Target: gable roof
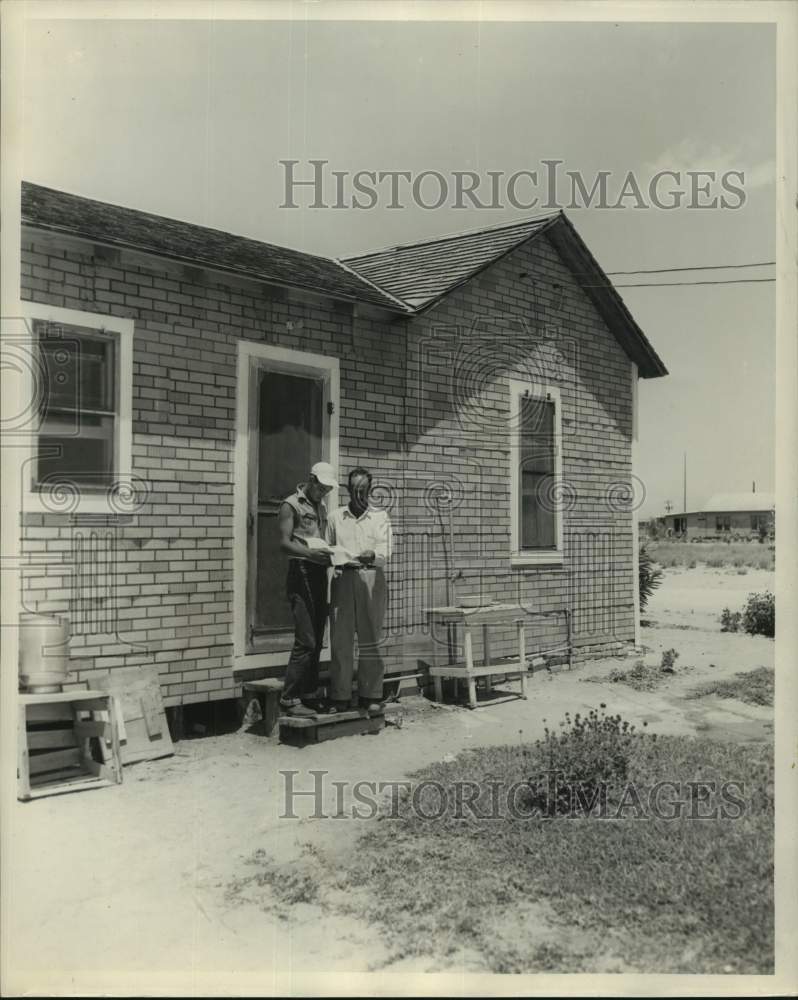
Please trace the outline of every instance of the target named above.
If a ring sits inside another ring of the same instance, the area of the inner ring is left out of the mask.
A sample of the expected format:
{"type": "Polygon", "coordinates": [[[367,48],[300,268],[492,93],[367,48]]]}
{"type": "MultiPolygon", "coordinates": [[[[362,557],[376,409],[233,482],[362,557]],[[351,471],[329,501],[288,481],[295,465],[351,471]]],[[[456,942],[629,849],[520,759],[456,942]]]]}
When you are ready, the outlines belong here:
{"type": "Polygon", "coordinates": [[[400,245],[343,259],[345,263],[416,310],[427,308],[470,277],[533,236],[557,219],[555,214],[521,222],[436,238],[412,244],[400,245]]]}
{"type": "Polygon", "coordinates": [[[22,182],[22,224],[102,244],[160,256],[175,261],[326,295],[338,300],[364,302],[407,317],[425,311],[480,272],[526,242],[546,235],[629,357],[637,364],[640,377],[649,378],[667,374],[667,369],[564,212],[334,260],[200,226],[22,182]]]}
{"type": "Polygon", "coordinates": [[[702,509],[702,512],[711,513],[728,513],[754,511],[764,511],[774,509],[775,505],[775,494],[763,492],[759,493],[748,492],[750,493],[724,493],[712,495],[702,509]]]}
{"type": "Polygon", "coordinates": [[[457,288],[514,249],[545,234],[630,358],[638,365],[639,375],[646,378],[667,375],[667,369],[629,311],[622,299],[569,220],[562,211],[517,222],[343,258],[344,263],[402,301],[414,312],[418,313],[430,308],[457,288]]]}
{"type": "Polygon", "coordinates": [[[194,266],[204,266],[275,284],[326,294],[341,300],[366,302],[396,312],[408,312],[407,307],[344,265],[337,261],[156,215],[89,199],[23,181],[22,188],[22,223],[53,232],[85,238],[101,244],[153,254],[194,266]]]}

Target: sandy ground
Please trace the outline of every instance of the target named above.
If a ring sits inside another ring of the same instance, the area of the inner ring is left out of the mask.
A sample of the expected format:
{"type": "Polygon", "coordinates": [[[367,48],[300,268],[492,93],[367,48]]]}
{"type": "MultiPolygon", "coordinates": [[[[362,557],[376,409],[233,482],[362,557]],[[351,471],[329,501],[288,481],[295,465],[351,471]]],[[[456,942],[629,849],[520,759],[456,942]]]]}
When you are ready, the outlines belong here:
{"type": "MultiPolygon", "coordinates": [[[[529,682],[530,698],[477,709],[433,708],[419,698],[408,701],[403,727],[390,726],[377,736],[350,737],[298,751],[246,732],[178,743],[174,757],[126,768],[122,786],[18,803],[14,813],[7,893],[13,918],[4,931],[15,974],[6,980],[6,996],[24,991],[52,993],[159,991],[172,995],[258,994],[301,990],[303,974],[332,973],[326,985],[335,990],[336,972],[380,970],[390,992],[390,973],[442,971],[432,959],[412,959],[386,969],[387,946],[376,930],[351,918],[327,919],[314,905],[302,904],[281,921],[252,890],[232,898],[228,889],[251,873],[250,859],[259,849],[277,860],[293,858],[306,842],[342,852],[349,851],[367,822],[338,818],[334,781],[397,781],[426,764],[469,748],[541,736],[544,717],[554,723],[566,712],[584,711],[604,701],[610,710],[659,733],[708,735],[742,741],[772,737],[772,710],[716,698],[685,701],[684,692],[702,680],[773,663],[773,642],[760,637],[720,634],[716,619],[725,604],[737,610],[749,592],[773,587],[773,573],[697,569],[670,572],[643,617],[657,624],[642,631],[651,663],[667,648],[678,649],[680,672],[653,693],[637,692],[624,685],[601,680],[613,669],[632,665],[635,658],[594,661],[558,673],[537,672],[529,682]],[[283,770],[296,770],[296,788],[312,789],[311,769],[327,770],[323,808],[330,818],[312,818],[315,802],[309,795],[295,804],[298,819],[281,818],[285,802],[283,770]]],[[[473,968],[462,955],[453,968],[473,968]]]]}

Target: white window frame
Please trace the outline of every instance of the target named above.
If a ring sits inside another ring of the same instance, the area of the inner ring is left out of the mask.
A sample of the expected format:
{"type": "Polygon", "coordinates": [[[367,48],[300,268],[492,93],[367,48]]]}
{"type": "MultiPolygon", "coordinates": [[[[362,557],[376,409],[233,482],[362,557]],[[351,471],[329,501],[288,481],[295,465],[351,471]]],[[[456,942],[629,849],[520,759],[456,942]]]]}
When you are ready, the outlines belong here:
{"type": "MultiPolygon", "coordinates": [[[[329,416],[329,436],[323,443],[323,459],[338,469],[339,453],[340,365],[337,357],[290,349],[260,342],[239,340],[238,344],[237,367],[237,401],[234,476],[233,572],[232,673],[246,669],[286,665],[290,642],[285,650],[272,652],[247,650],[246,636],[247,620],[247,561],[248,547],[247,520],[249,500],[249,465],[251,450],[250,434],[251,410],[255,403],[253,377],[256,368],[262,366],[289,374],[320,376],[325,379],[324,404],[332,403],[332,412],[329,416]]],[[[330,650],[328,645],[323,648],[320,659],[323,664],[329,662],[330,650]]],[[[329,509],[338,502],[336,495],[329,509]]]]}
{"type": "Polygon", "coordinates": [[[555,386],[516,379],[509,379],[510,407],[510,507],[511,541],[510,561],[512,567],[563,566],[563,512],[559,509],[554,510],[556,549],[521,550],[521,531],[519,503],[521,446],[521,414],[520,399],[526,396],[554,402],[555,466],[555,489],[559,494],[559,488],[562,484],[562,439],[561,398],[559,389],[555,386]]]}
{"type": "MultiPolygon", "coordinates": [[[[31,359],[35,357],[37,346],[34,330],[34,321],[84,328],[113,336],[115,345],[115,395],[116,417],[115,424],[113,481],[129,485],[132,474],[132,401],[134,320],[25,301],[20,304],[20,315],[24,318],[31,359]]],[[[40,491],[34,488],[34,479],[37,461],[39,431],[31,432],[28,459],[23,487],[23,512],[52,513],[56,511],[54,505],[47,502],[40,491]]],[[[115,494],[112,504],[106,490],[101,493],[81,492],[74,507],[70,507],[69,513],[91,513],[114,514],[125,513],[125,497],[131,495],[131,504],[136,505],[131,491],[122,490],[115,494]]],[[[24,374],[24,398],[33,402],[35,398],[34,378],[38,360],[24,374]]]]}

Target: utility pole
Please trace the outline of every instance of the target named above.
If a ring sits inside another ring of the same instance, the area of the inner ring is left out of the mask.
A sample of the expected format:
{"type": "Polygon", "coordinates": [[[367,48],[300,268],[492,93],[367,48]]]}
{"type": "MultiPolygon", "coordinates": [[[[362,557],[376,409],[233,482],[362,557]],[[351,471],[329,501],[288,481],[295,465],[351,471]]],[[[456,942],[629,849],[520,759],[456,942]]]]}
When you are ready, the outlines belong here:
{"type": "Polygon", "coordinates": [[[686,450],[683,456],[683,513],[687,514],[687,461],[686,450]]]}

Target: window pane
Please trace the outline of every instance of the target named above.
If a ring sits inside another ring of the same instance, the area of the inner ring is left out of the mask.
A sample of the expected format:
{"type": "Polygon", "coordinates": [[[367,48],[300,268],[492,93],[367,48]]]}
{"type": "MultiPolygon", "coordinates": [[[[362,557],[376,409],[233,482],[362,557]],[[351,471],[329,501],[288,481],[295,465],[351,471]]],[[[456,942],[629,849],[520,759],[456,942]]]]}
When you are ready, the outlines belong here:
{"type": "Polygon", "coordinates": [[[44,385],[44,413],[58,408],[71,411],[86,410],[114,411],[114,344],[112,340],[87,334],[79,328],[49,326],[43,323],[38,327],[40,356],[44,385]]]}
{"type": "Polygon", "coordinates": [[[55,482],[65,480],[81,484],[87,488],[104,489],[112,481],[114,450],[114,432],[115,422],[113,417],[81,414],[79,433],[58,434],[60,422],[48,421],[39,437],[39,450],[37,482],[48,486],[55,482]]]}
{"type": "Polygon", "coordinates": [[[520,533],[519,544],[521,549],[556,549],[557,539],[555,500],[556,494],[555,485],[555,405],[553,401],[536,397],[521,396],[519,401],[520,419],[520,490],[519,505],[520,533]]]}
{"type": "Polygon", "coordinates": [[[551,493],[554,482],[553,477],[547,473],[543,474],[522,467],[521,484],[521,533],[520,544],[522,549],[556,548],[556,529],[554,505],[551,493]]]}
{"type": "Polygon", "coordinates": [[[551,474],[555,472],[554,403],[545,399],[521,396],[520,401],[520,457],[525,470],[551,474]]]}

